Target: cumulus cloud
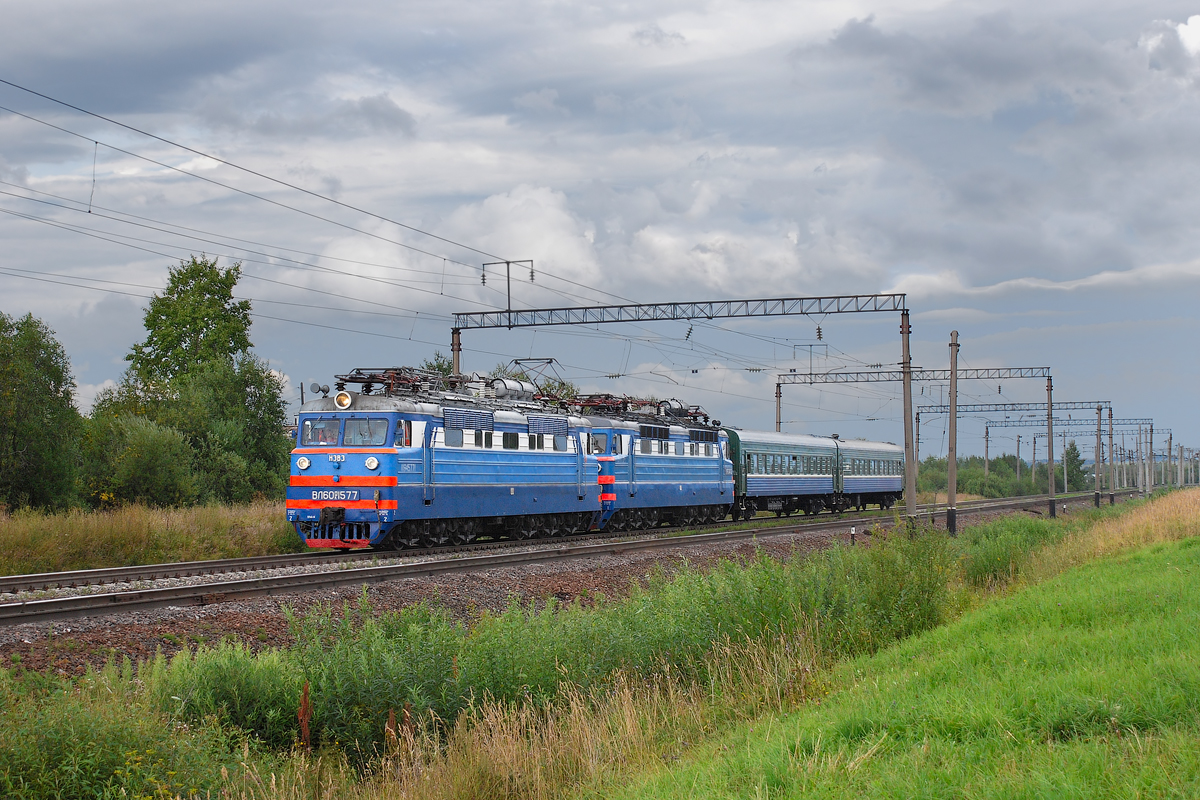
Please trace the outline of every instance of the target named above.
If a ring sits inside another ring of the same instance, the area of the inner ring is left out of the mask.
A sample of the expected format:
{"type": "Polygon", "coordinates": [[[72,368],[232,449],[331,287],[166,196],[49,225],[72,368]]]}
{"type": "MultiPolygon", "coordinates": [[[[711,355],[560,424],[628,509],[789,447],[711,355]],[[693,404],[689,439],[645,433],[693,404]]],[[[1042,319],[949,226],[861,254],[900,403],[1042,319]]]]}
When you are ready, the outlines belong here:
{"type": "Polygon", "coordinates": [[[557,90],[549,88],[544,88],[536,91],[527,92],[518,96],[513,99],[513,105],[518,108],[530,111],[569,114],[568,110],[557,103],[559,94],[557,90]]]}
{"type": "Polygon", "coordinates": [[[248,130],[265,137],[283,137],[302,140],[314,137],[321,137],[340,140],[379,135],[414,136],[416,129],[416,120],[413,114],[401,107],[386,92],[373,95],[353,98],[322,98],[309,96],[290,100],[281,108],[260,111],[254,110],[244,114],[230,109],[224,105],[210,110],[209,118],[216,126],[248,130]]]}

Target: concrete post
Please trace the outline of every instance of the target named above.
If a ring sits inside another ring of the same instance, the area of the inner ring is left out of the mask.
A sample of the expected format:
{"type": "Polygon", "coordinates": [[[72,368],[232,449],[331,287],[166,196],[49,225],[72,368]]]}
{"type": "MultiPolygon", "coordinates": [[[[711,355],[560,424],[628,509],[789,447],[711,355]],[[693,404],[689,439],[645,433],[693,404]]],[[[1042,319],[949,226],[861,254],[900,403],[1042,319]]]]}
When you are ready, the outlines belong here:
{"type": "Polygon", "coordinates": [[[1148,438],[1146,454],[1147,456],[1146,462],[1148,470],[1148,479],[1146,484],[1147,490],[1147,496],[1153,492],[1155,483],[1154,468],[1154,452],[1153,448],[1154,436],[1154,425],[1151,423],[1148,430],[1148,438]]]}
{"type": "Polygon", "coordinates": [[[905,307],[901,315],[904,424],[906,464],[905,469],[905,495],[907,516],[910,524],[915,524],[917,511],[916,493],[917,475],[917,464],[914,444],[912,406],[912,368],[910,352],[910,320],[908,311],[905,307]]]}
{"type": "Polygon", "coordinates": [[[1115,505],[1115,469],[1114,448],[1113,425],[1113,411],[1110,405],[1108,412],[1109,424],[1108,434],[1109,448],[1109,497],[1110,505],[1115,505]]]}
{"type": "Polygon", "coordinates": [[[775,388],[776,416],[775,425],[776,423],[776,432],[781,432],[781,383],[777,382],[775,388]]]}
{"type": "Polygon", "coordinates": [[[948,467],[947,530],[950,536],[957,536],[956,523],[956,486],[957,468],[956,439],[957,395],[957,373],[958,351],[960,346],[958,342],[958,331],[951,331],[950,350],[949,421],[948,456],[948,467]]]}
{"type": "Polygon", "coordinates": [[[1142,447],[1143,433],[1142,426],[1139,424],[1137,435],[1135,459],[1136,457],[1136,482],[1134,487],[1138,494],[1144,494],[1144,471],[1142,457],[1142,447]]]}
{"type": "Polygon", "coordinates": [[[1097,417],[1096,444],[1094,458],[1094,507],[1100,508],[1101,483],[1101,466],[1103,459],[1102,432],[1102,407],[1098,404],[1096,409],[1097,417]]]}
{"type": "Polygon", "coordinates": [[[1021,463],[1020,452],[1021,435],[1018,434],[1016,441],[1016,478],[1019,484],[1020,476],[1021,463]]]}
{"type": "Polygon", "coordinates": [[[1163,483],[1168,486],[1174,485],[1173,473],[1173,432],[1168,435],[1167,458],[1164,467],[1164,478],[1163,483]]]}
{"type": "Polygon", "coordinates": [[[452,373],[455,378],[461,375],[461,329],[457,328],[452,328],[452,340],[451,344],[452,360],[452,373]]]}
{"type": "Polygon", "coordinates": [[[1053,441],[1053,415],[1052,392],[1052,377],[1047,377],[1047,453],[1048,475],[1048,496],[1049,514],[1051,518],[1056,518],[1054,464],[1053,441]]]}
{"type": "Polygon", "coordinates": [[[1067,432],[1065,429],[1062,433],[1062,450],[1061,459],[1064,476],[1063,490],[1064,494],[1069,493],[1070,489],[1065,458],[1067,447],[1067,432]]]}
{"type": "Polygon", "coordinates": [[[984,471],[985,483],[989,475],[989,428],[985,425],[985,448],[984,471]]]}

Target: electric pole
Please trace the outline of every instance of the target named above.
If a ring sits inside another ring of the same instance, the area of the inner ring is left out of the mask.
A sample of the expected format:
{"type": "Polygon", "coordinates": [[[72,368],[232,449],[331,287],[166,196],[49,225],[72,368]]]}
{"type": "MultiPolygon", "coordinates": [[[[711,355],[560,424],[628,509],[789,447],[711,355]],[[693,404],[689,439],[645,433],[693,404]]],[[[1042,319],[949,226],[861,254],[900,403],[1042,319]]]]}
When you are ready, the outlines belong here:
{"type": "Polygon", "coordinates": [[[1049,514],[1051,518],[1056,518],[1054,464],[1053,451],[1053,412],[1052,389],[1052,378],[1047,376],[1047,454],[1048,476],[1048,494],[1049,514]]]}
{"type": "Polygon", "coordinates": [[[959,345],[958,340],[958,331],[951,331],[950,349],[949,402],[950,408],[949,419],[947,509],[947,529],[950,536],[956,536],[956,479],[957,475],[956,436],[957,408],[957,366],[959,345]]]}

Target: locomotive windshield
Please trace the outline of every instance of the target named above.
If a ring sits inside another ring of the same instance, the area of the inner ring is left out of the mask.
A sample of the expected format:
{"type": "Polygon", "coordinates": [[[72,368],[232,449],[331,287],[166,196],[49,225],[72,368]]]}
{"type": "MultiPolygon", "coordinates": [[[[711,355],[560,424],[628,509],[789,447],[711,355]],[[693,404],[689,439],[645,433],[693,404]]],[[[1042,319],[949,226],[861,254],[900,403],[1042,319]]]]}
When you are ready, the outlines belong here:
{"type": "Polygon", "coordinates": [[[334,418],[305,419],[302,424],[300,442],[301,446],[337,446],[341,420],[334,418]]]}
{"type": "Polygon", "coordinates": [[[382,446],[386,441],[389,425],[387,418],[352,418],[346,420],[344,435],[344,445],[349,447],[360,446],[382,446]]]}

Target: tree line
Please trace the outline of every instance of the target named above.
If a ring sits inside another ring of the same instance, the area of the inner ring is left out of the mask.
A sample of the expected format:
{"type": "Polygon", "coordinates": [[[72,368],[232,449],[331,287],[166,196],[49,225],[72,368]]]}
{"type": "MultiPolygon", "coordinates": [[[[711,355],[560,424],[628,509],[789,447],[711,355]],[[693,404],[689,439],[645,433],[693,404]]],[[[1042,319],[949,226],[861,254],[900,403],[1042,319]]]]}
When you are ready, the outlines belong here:
{"type": "Polygon", "coordinates": [[[125,356],[128,366],[117,385],[100,392],[87,416],[75,408],[75,384],[69,359],[51,329],[30,314],[16,319],[0,312],[0,502],[9,507],[64,508],[82,506],[104,508],[131,502],[159,506],[214,502],[245,502],[258,497],[282,498],[286,487],[291,439],[285,434],[286,408],[280,376],[251,351],[249,301],[235,299],[232,293],[242,272],[240,263],[222,269],[215,259],[194,256],[169,269],[168,287],[152,297],[143,319],[147,336],[125,356]]]}
{"type": "MultiPolygon", "coordinates": [[[[988,460],[988,475],[984,476],[984,460],[979,455],[957,458],[956,492],[991,498],[1023,496],[1045,493],[1048,485],[1048,474],[1045,462],[1040,462],[1031,470],[1029,463],[1022,458],[1018,474],[1017,456],[1006,454],[988,460]]],[[[1063,458],[1066,465],[1066,491],[1084,491],[1091,487],[1093,479],[1091,469],[1087,467],[1074,440],[1069,440],[1063,458]]],[[[948,485],[948,458],[929,456],[920,463],[918,473],[918,492],[946,492],[948,485]]],[[[1064,492],[1062,461],[1055,463],[1056,489],[1064,492]]]]}

